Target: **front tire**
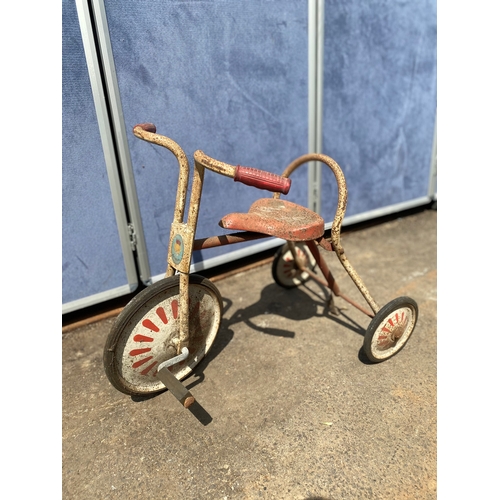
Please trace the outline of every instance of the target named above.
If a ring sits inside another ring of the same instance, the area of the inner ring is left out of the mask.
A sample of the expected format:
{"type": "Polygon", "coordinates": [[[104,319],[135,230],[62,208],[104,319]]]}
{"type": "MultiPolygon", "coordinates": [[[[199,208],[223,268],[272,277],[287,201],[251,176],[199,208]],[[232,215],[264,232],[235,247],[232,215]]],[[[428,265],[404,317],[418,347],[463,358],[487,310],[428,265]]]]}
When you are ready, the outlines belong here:
{"type": "MultiPolygon", "coordinates": [[[[165,390],[165,386],[156,376],[157,367],[163,362],[177,355],[175,340],[179,340],[179,275],[163,279],[146,288],[130,301],[117,318],[108,336],[104,349],[103,359],[106,376],[112,385],[121,392],[130,395],[148,395],[165,390]]],[[[189,354],[186,359],[170,368],[173,374],[180,380],[188,376],[209,350],[214,341],[220,325],[222,306],[222,299],[216,287],[207,279],[197,275],[189,275],[189,354]]]]}

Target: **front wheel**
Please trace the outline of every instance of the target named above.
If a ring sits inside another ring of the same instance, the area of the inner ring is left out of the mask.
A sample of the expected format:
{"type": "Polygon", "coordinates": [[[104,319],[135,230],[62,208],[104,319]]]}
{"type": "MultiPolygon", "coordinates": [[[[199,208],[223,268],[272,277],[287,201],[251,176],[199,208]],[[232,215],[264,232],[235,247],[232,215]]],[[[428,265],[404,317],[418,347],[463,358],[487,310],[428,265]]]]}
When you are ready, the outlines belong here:
{"type": "Polygon", "coordinates": [[[415,327],[418,316],[418,307],[416,302],[412,299],[408,297],[400,297],[393,300],[380,309],[369,324],[365,334],[363,348],[367,356],[371,361],[376,363],[384,361],[395,355],[405,346],[415,327]]]}
{"type": "MultiPolygon", "coordinates": [[[[177,342],[179,338],[179,276],[173,276],[161,280],[146,288],[130,301],[117,318],[109,334],[105,345],[103,357],[105,372],[111,384],[121,392],[131,395],[147,395],[165,390],[165,386],[156,376],[158,366],[165,361],[177,355],[177,342]]],[[[188,376],[209,350],[214,341],[220,325],[222,306],[222,299],[216,287],[207,279],[197,275],[189,275],[189,354],[186,359],[170,368],[173,374],[180,380],[188,376]]]]}

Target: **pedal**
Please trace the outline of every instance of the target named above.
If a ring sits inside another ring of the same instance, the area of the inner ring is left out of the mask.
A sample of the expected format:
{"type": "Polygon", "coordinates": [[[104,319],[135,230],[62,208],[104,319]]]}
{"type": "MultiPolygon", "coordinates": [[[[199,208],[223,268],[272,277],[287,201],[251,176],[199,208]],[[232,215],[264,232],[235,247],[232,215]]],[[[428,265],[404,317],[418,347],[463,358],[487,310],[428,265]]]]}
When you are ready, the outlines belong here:
{"type": "Polygon", "coordinates": [[[186,409],[195,402],[195,399],[187,388],[165,367],[157,372],[157,376],[161,381],[167,388],[177,399],[186,409]]]}
{"type": "Polygon", "coordinates": [[[185,408],[187,408],[195,402],[195,399],[190,392],[175,376],[168,368],[173,365],[178,363],[186,359],[189,353],[188,349],[184,347],[179,355],[166,361],[159,365],[157,373],[158,378],[185,408]]]}

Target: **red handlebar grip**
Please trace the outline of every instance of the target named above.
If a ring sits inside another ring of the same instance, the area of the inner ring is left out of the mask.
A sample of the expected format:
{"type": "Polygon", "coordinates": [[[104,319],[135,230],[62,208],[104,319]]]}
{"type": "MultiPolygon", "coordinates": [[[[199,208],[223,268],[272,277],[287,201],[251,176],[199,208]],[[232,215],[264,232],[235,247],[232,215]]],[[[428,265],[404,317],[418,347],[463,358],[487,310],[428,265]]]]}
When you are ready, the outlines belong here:
{"type": "Polygon", "coordinates": [[[243,183],[244,184],[273,192],[279,192],[286,195],[289,191],[291,184],[291,179],[279,176],[279,175],[254,168],[241,166],[238,165],[235,170],[234,181],[243,183]]]}
{"type": "Polygon", "coordinates": [[[138,124],[134,126],[134,129],[138,127],[148,132],[155,133],[156,133],[156,127],[154,124],[150,123],[141,123],[143,124],[138,124]]]}

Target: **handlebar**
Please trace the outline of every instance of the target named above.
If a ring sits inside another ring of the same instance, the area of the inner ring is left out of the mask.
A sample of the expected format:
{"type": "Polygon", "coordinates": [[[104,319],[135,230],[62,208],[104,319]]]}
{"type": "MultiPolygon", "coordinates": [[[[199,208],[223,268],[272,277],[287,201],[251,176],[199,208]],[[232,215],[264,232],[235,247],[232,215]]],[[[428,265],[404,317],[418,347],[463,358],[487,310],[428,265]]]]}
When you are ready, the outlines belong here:
{"type": "Polygon", "coordinates": [[[267,190],[273,192],[279,192],[286,195],[289,191],[291,184],[291,179],[282,177],[276,174],[254,168],[242,166],[238,165],[235,170],[234,181],[238,182],[261,189],[267,190]]]}
{"type": "Polygon", "coordinates": [[[273,173],[250,167],[240,166],[241,165],[233,166],[228,164],[214,159],[205,154],[201,150],[197,150],[194,154],[195,161],[204,167],[223,175],[233,178],[235,182],[240,182],[247,185],[273,192],[278,192],[286,195],[289,191],[291,184],[291,179],[283,177],[273,173]]]}
{"type": "Polygon", "coordinates": [[[135,136],[147,142],[161,146],[162,146],[168,149],[175,155],[179,162],[180,166],[182,172],[188,175],[189,165],[185,154],[179,144],[167,137],[156,133],[156,126],[151,123],[142,123],[134,126],[133,131],[135,136]]]}
{"type": "MultiPolygon", "coordinates": [[[[204,167],[223,175],[233,178],[235,182],[240,182],[247,185],[277,193],[287,194],[291,186],[291,179],[269,172],[250,167],[240,166],[233,166],[210,157],[199,150],[194,153],[195,162],[199,163],[204,167]]],[[[166,147],[175,154],[181,165],[181,172],[187,169],[187,163],[184,153],[178,144],[167,137],[156,134],[156,126],[150,122],[134,125],[133,132],[135,136],[146,141],[166,147]]]]}
{"type": "Polygon", "coordinates": [[[154,124],[150,123],[141,123],[143,124],[138,124],[133,127],[134,134],[140,134],[141,129],[148,132],[155,133],[156,133],[156,127],[154,124]]]}

